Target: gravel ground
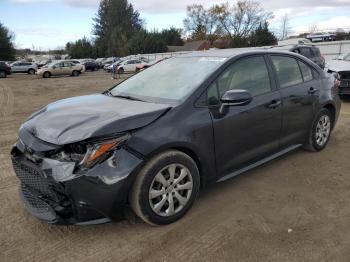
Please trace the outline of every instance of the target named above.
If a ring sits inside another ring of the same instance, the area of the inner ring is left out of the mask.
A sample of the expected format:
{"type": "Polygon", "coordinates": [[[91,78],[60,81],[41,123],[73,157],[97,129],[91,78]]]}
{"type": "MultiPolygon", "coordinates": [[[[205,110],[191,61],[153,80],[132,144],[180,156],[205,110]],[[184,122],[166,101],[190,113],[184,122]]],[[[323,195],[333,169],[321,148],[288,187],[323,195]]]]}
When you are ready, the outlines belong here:
{"type": "Polygon", "coordinates": [[[343,103],[340,119],[327,149],[319,153],[309,153],[300,149],[245,174],[204,190],[190,212],[180,221],[172,225],[161,227],[152,227],[140,222],[125,221],[95,226],[57,226],[44,224],[29,215],[24,209],[18,195],[18,182],[12,169],[9,158],[10,147],[15,142],[17,131],[21,123],[32,113],[49,103],[62,98],[99,92],[116,83],[105,72],[86,73],[78,78],[66,77],[46,79],[38,79],[34,76],[22,75],[12,75],[7,79],[0,79],[0,261],[170,261],[346,261],[350,261],[350,133],[350,100],[343,103]]]}

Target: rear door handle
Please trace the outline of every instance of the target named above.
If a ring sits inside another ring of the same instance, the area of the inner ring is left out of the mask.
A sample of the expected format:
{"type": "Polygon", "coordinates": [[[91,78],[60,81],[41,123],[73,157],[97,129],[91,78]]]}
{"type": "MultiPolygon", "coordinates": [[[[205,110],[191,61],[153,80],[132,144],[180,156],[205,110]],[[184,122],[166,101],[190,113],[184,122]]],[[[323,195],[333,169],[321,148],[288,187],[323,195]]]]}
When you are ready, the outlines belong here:
{"type": "Polygon", "coordinates": [[[308,92],[309,94],[313,94],[317,92],[319,90],[317,89],[316,89],[312,87],[311,87],[308,92]]]}
{"type": "Polygon", "coordinates": [[[282,102],[280,101],[282,100],[273,100],[268,106],[268,108],[274,109],[280,106],[282,102]]]}

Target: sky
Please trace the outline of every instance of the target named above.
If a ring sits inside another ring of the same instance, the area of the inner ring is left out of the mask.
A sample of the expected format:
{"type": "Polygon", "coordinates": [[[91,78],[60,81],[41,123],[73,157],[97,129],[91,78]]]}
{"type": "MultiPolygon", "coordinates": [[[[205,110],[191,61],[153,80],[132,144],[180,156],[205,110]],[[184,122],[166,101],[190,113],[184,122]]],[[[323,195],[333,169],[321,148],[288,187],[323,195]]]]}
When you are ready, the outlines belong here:
{"type": "MultiPolygon", "coordinates": [[[[10,29],[15,35],[15,44],[17,48],[29,48],[39,50],[43,50],[54,49],[64,47],[67,42],[76,40],[84,36],[91,37],[92,24],[98,8],[99,0],[0,0],[0,22],[10,29]]],[[[350,0],[261,0],[260,2],[265,10],[273,12],[275,17],[270,23],[272,29],[277,30],[284,15],[288,13],[291,30],[291,34],[307,32],[312,25],[316,25],[320,31],[327,31],[332,29],[343,28],[350,31],[350,0]]],[[[227,0],[174,0],[170,1],[164,0],[130,0],[135,9],[139,11],[147,29],[159,29],[159,30],[173,26],[179,28],[183,28],[183,20],[186,16],[186,6],[193,4],[202,4],[206,7],[225,2],[227,0]]]]}

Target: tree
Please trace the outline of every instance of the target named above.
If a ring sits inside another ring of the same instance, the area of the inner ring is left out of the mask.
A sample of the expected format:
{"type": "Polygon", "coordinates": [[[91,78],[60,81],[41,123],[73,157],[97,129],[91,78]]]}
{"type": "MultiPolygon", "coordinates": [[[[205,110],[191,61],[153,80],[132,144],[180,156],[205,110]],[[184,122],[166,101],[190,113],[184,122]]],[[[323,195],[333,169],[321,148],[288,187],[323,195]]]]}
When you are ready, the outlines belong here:
{"type": "Polygon", "coordinates": [[[313,34],[317,32],[318,31],[319,31],[317,24],[312,24],[309,29],[311,35],[312,34],[313,34]]]}
{"type": "Polygon", "coordinates": [[[225,33],[227,36],[233,40],[238,37],[241,38],[246,38],[255,30],[262,24],[272,18],[273,18],[273,14],[270,12],[266,12],[261,6],[259,2],[252,1],[248,0],[242,0],[244,1],[239,1],[231,5],[228,3],[217,5],[211,8],[213,16],[214,16],[220,27],[225,33]]]}
{"type": "Polygon", "coordinates": [[[131,39],[130,44],[130,53],[137,54],[145,54],[158,53],[167,52],[168,48],[167,49],[167,44],[163,37],[163,34],[156,31],[151,32],[147,32],[145,29],[141,30],[131,39]]]}
{"type": "Polygon", "coordinates": [[[182,29],[177,29],[173,27],[169,28],[171,29],[166,29],[162,30],[161,35],[164,40],[168,46],[181,46],[185,43],[184,42],[181,36],[182,34],[182,29]]]}
{"type": "Polygon", "coordinates": [[[13,61],[15,57],[15,51],[13,43],[12,43],[14,36],[0,21],[0,60],[11,61],[13,61]]]}
{"type": "Polygon", "coordinates": [[[282,40],[286,39],[290,31],[289,18],[288,14],[285,14],[282,18],[280,31],[279,34],[279,39],[282,40]]]}
{"type": "Polygon", "coordinates": [[[218,24],[216,18],[213,14],[211,9],[206,10],[202,5],[195,4],[187,7],[187,17],[184,21],[185,32],[187,32],[192,40],[208,40],[212,43],[218,38],[217,33],[219,31],[218,24]]]}
{"type": "Polygon", "coordinates": [[[130,40],[142,29],[142,22],[139,16],[139,14],[127,0],[102,0],[100,3],[97,15],[94,19],[93,32],[95,36],[95,42],[98,56],[125,56],[129,54],[130,46],[129,48],[130,40]]]}
{"type": "Polygon", "coordinates": [[[253,32],[252,33],[249,38],[249,45],[253,47],[262,46],[269,46],[277,44],[277,39],[273,33],[269,31],[268,24],[269,23],[265,21],[264,24],[260,24],[258,28],[253,32]]]}
{"type": "Polygon", "coordinates": [[[74,42],[70,42],[66,44],[66,50],[70,57],[73,58],[77,59],[88,58],[96,58],[95,49],[94,45],[85,37],[83,38],[78,40],[74,42]]]}

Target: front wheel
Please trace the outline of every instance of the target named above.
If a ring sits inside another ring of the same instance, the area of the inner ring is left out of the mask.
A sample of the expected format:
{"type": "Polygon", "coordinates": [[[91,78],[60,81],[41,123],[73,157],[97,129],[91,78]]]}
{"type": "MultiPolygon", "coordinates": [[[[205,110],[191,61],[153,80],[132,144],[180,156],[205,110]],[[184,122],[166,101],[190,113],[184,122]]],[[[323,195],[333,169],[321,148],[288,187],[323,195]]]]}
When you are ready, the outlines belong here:
{"type": "Polygon", "coordinates": [[[33,75],[35,74],[35,70],[33,69],[29,69],[28,72],[28,74],[33,75]]]}
{"type": "Polygon", "coordinates": [[[2,71],[0,71],[0,78],[6,78],[7,76],[6,72],[2,71]]]}
{"type": "Polygon", "coordinates": [[[200,178],[198,168],[192,158],[180,151],[172,150],[160,154],[151,159],[143,168],[137,177],[130,193],[130,205],[134,212],[144,221],[152,225],[164,225],[172,223],[183,217],[190,208],[195,200],[198,194],[200,186],[200,178]]]}
{"type": "Polygon", "coordinates": [[[328,109],[324,108],[319,112],[314,121],[310,131],[309,132],[309,136],[307,142],[303,145],[304,149],[311,151],[320,151],[324,149],[328,143],[331,135],[333,124],[333,119],[332,115],[328,109]]]}

